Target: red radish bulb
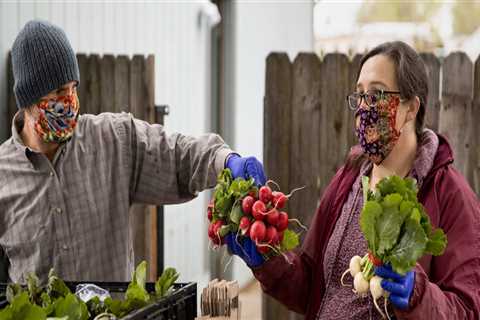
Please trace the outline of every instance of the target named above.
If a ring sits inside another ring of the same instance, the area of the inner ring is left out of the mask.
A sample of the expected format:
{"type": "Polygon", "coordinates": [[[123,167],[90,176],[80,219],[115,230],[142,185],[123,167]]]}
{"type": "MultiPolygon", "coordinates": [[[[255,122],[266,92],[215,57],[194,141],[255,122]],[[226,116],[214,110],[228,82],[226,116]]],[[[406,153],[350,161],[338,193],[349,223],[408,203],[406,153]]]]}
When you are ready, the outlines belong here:
{"type": "Polygon", "coordinates": [[[257,249],[261,254],[265,254],[269,252],[270,251],[270,247],[269,247],[265,245],[257,245],[257,249]]]}
{"type": "Polygon", "coordinates": [[[213,218],[213,214],[214,204],[213,200],[211,200],[207,208],[207,217],[210,222],[211,222],[213,218]]]}
{"type": "Polygon", "coordinates": [[[267,209],[265,203],[259,200],[257,200],[253,205],[252,210],[252,214],[256,221],[257,220],[262,220],[264,219],[266,214],[265,214],[267,209]]]}
{"type": "Polygon", "coordinates": [[[269,226],[266,231],[266,235],[265,240],[268,244],[274,244],[274,245],[278,244],[278,234],[277,229],[273,226],[269,226]]]}
{"type": "Polygon", "coordinates": [[[251,225],[250,230],[250,237],[253,241],[257,243],[262,242],[264,241],[266,234],[266,228],[265,224],[261,221],[256,221],[251,225]]]}
{"type": "Polygon", "coordinates": [[[287,229],[288,227],[288,215],[287,213],[282,211],[282,212],[279,213],[278,221],[276,226],[278,231],[281,232],[287,229]]]}
{"type": "Polygon", "coordinates": [[[223,221],[219,220],[218,219],[215,223],[211,223],[208,230],[208,235],[209,237],[215,245],[219,245],[223,244],[223,238],[220,237],[219,232],[220,228],[224,225],[223,221]]]}
{"type": "Polygon", "coordinates": [[[247,214],[250,214],[252,210],[252,207],[255,201],[255,200],[252,196],[248,195],[242,201],[242,211],[247,214]]]}
{"type": "Polygon", "coordinates": [[[239,227],[241,230],[242,235],[250,236],[249,235],[249,234],[251,223],[248,217],[244,216],[240,219],[239,227]]]}
{"type": "Polygon", "coordinates": [[[268,223],[273,226],[276,226],[278,222],[279,214],[278,210],[274,209],[270,210],[266,218],[268,223]]]}
{"type": "Polygon", "coordinates": [[[272,203],[275,208],[279,209],[283,209],[285,206],[288,199],[286,195],[285,197],[285,194],[279,191],[273,191],[272,194],[272,203]]]}
{"type": "Polygon", "coordinates": [[[271,189],[267,186],[262,186],[259,190],[259,199],[266,204],[268,204],[272,199],[272,193],[271,189]]]}

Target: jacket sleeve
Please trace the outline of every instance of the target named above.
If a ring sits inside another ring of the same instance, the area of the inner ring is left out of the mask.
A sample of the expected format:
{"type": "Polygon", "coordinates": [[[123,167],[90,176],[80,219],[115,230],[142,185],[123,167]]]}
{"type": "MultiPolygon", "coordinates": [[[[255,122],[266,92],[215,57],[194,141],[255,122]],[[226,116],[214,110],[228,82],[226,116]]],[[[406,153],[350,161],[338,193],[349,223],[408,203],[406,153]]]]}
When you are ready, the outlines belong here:
{"type": "Polygon", "coordinates": [[[431,258],[431,267],[428,275],[418,263],[415,269],[416,277],[414,292],[410,304],[412,308],[407,312],[394,311],[399,319],[436,319],[440,320],[471,319],[480,319],[480,208],[478,199],[465,180],[455,169],[446,168],[441,176],[435,182],[435,202],[439,203],[440,218],[439,225],[446,233],[448,242],[447,247],[443,255],[431,258]]]}
{"type": "Polygon", "coordinates": [[[308,297],[311,289],[312,281],[312,261],[307,255],[298,251],[292,251],[283,256],[278,256],[266,262],[261,266],[253,270],[255,276],[262,286],[263,291],[283,304],[289,309],[301,314],[305,314],[307,309],[308,297]]]}
{"type": "Polygon", "coordinates": [[[339,183],[343,176],[344,168],[340,168],[325,191],[310,226],[303,243],[301,249],[289,252],[284,256],[278,256],[268,261],[261,266],[253,270],[255,276],[261,284],[264,291],[271,296],[289,308],[289,309],[301,314],[305,314],[310,307],[309,303],[318,304],[323,296],[324,289],[322,268],[318,266],[322,262],[323,244],[327,238],[329,221],[326,219],[331,216],[330,211],[339,183]]]}
{"type": "Polygon", "coordinates": [[[220,137],[215,134],[207,134],[197,137],[186,136],[179,133],[167,133],[163,126],[158,124],[150,124],[144,121],[136,119],[131,114],[119,114],[115,120],[116,133],[121,137],[123,148],[122,153],[126,155],[130,173],[130,196],[131,202],[135,202],[160,205],[184,202],[193,198],[200,192],[215,185],[218,173],[223,169],[226,157],[232,152],[220,137]]]}

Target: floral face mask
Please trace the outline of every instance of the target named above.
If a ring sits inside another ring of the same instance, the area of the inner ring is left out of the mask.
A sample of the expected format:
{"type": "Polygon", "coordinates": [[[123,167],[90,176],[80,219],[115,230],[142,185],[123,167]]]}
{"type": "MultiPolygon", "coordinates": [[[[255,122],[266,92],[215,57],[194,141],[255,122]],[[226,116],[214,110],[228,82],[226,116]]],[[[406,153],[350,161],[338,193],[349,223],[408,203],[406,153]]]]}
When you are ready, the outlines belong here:
{"type": "Polygon", "coordinates": [[[401,133],[396,128],[396,118],[398,107],[400,103],[400,99],[398,93],[388,93],[380,91],[374,95],[370,95],[369,100],[368,107],[359,106],[355,115],[359,117],[359,125],[356,129],[356,134],[363,150],[372,162],[378,165],[387,157],[394,147],[401,133]]]}
{"type": "Polygon", "coordinates": [[[61,143],[69,140],[72,136],[77,123],[79,108],[78,96],[74,93],[69,95],[62,96],[52,99],[42,101],[37,105],[39,109],[40,113],[35,125],[35,130],[44,142],[51,143],[61,143]]]}

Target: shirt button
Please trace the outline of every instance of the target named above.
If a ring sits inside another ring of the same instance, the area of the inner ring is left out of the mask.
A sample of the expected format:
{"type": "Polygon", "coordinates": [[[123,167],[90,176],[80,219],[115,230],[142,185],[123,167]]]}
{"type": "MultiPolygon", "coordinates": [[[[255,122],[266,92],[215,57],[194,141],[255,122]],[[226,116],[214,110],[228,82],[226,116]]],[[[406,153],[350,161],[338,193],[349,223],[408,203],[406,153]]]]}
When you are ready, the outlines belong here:
{"type": "Polygon", "coordinates": [[[56,208],[56,213],[60,214],[61,212],[62,214],[62,209],[60,208],[56,208]]]}
{"type": "Polygon", "coordinates": [[[62,244],[62,249],[64,250],[68,250],[68,246],[64,244],[63,246],[62,244]]]}
{"type": "Polygon", "coordinates": [[[55,175],[53,174],[55,173],[51,172],[49,173],[50,177],[53,177],[55,175]]]}

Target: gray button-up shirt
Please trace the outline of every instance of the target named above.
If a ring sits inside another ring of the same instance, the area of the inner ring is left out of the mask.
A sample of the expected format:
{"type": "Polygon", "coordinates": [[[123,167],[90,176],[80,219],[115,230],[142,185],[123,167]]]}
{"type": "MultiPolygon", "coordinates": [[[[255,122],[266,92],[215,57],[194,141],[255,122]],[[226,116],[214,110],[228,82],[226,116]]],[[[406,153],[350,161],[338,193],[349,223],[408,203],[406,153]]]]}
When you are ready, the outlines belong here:
{"type": "Polygon", "coordinates": [[[61,277],[68,280],[97,281],[129,281],[132,269],[132,240],[129,231],[129,207],[135,202],[161,205],[184,202],[194,198],[197,192],[215,185],[218,172],[223,169],[226,157],[232,152],[218,135],[210,134],[195,138],[176,133],[167,134],[161,125],[151,125],[126,113],[118,114],[105,113],[97,116],[91,115],[80,115],[73,139],[59,147],[52,163],[43,155],[35,152],[24,146],[15,126],[12,127],[12,137],[0,146],[0,244],[10,260],[9,276],[14,282],[23,282],[27,272],[35,272],[42,280],[46,279],[50,268],[54,268],[61,277]]]}

